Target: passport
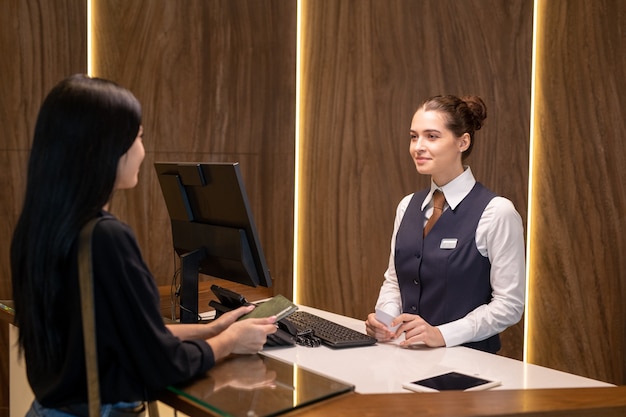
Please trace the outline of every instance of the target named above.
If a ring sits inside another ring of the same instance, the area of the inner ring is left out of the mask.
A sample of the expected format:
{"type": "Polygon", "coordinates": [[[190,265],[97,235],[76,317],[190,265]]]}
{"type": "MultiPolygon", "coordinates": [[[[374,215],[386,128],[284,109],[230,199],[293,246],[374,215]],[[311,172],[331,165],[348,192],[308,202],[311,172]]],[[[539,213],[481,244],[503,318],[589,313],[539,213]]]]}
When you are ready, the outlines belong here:
{"type": "Polygon", "coordinates": [[[257,304],[254,310],[240,317],[238,320],[242,320],[250,318],[263,318],[272,316],[276,316],[277,320],[278,321],[288,316],[297,310],[298,306],[285,297],[279,294],[264,302],[257,304]]]}

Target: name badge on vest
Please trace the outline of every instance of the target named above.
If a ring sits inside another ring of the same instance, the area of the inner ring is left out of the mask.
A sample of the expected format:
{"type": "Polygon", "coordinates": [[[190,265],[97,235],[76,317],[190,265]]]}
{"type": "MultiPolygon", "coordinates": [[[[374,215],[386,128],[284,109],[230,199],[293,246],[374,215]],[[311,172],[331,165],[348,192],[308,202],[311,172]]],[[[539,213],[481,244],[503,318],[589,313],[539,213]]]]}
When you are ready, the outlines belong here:
{"type": "Polygon", "coordinates": [[[455,249],[457,245],[458,239],[454,238],[444,238],[443,240],[442,238],[440,245],[440,249],[455,249]]]}

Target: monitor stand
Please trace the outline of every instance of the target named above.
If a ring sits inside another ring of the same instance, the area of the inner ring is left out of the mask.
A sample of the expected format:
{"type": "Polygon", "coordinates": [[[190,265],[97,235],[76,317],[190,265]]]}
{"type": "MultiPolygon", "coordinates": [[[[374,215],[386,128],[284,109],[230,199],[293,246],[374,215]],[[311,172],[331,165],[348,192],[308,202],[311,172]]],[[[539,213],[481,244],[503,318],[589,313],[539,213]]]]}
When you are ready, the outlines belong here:
{"type": "Polygon", "coordinates": [[[196,323],[199,321],[198,300],[198,274],[200,261],[206,256],[205,250],[200,248],[180,256],[181,266],[180,310],[180,323],[196,323]]]}

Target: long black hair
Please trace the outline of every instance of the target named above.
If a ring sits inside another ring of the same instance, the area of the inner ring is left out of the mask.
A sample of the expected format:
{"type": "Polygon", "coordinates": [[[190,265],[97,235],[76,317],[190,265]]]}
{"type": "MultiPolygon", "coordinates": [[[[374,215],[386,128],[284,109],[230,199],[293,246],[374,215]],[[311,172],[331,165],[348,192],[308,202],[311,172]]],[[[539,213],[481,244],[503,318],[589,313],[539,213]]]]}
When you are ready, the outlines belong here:
{"type": "Polygon", "coordinates": [[[133,144],[141,124],[141,106],[132,93],[110,81],[78,74],[65,79],[52,89],[43,102],[37,119],[28,166],[28,178],[23,207],[14,232],[11,247],[11,265],[13,294],[16,312],[15,321],[19,329],[19,345],[35,363],[52,366],[60,364],[64,324],[63,294],[69,285],[68,265],[72,264],[71,254],[77,237],[83,225],[96,216],[113,194],[119,160],[133,144]]]}

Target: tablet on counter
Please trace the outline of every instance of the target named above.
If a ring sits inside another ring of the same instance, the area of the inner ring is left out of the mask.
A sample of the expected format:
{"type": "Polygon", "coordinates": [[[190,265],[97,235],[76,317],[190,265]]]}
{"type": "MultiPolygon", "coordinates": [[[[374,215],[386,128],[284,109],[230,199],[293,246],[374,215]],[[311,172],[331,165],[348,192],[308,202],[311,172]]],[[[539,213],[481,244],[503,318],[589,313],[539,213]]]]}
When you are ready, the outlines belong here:
{"type": "Polygon", "coordinates": [[[403,383],[403,388],[418,392],[432,392],[449,391],[453,390],[458,391],[469,391],[486,390],[501,385],[500,381],[490,379],[475,375],[471,375],[458,371],[453,371],[431,377],[410,382],[403,383]]]}

